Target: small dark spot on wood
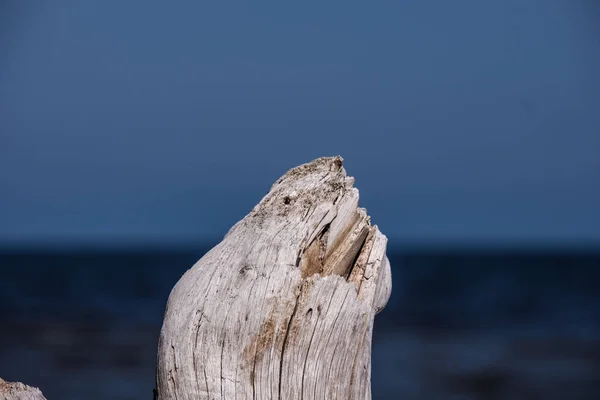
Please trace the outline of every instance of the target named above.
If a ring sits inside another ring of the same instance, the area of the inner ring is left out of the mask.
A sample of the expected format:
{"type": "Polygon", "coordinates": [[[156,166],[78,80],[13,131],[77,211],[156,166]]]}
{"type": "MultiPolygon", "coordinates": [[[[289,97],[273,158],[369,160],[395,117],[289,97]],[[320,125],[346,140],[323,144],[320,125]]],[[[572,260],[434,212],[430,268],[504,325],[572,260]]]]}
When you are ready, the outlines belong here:
{"type": "Polygon", "coordinates": [[[245,264],[240,268],[239,272],[242,276],[243,275],[248,271],[251,269],[252,269],[250,265],[245,264]]]}
{"type": "Polygon", "coordinates": [[[284,204],[288,205],[289,204],[291,203],[291,198],[289,196],[285,196],[283,200],[284,204]]]}
{"type": "Polygon", "coordinates": [[[321,304],[317,305],[317,311],[318,315],[321,315],[322,309],[321,305],[319,305],[321,304]]]}
{"type": "Polygon", "coordinates": [[[309,318],[311,317],[313,310],[312,308],[309,308],[306,313],[306,317],[309,318]]]}

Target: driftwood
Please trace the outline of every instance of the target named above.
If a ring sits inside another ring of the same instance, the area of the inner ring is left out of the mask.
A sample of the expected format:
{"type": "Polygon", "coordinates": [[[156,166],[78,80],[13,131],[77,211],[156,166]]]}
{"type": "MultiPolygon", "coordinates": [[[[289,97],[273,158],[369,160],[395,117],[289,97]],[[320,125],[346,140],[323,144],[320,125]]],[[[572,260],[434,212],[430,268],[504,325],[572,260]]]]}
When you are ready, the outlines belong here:
{"type": "Polygon", "coordinates": [[[183,275],[169,296],[159,340],[155,397],[159,400],[224,399],[370,399],[371,342],[374,317],[386,304],[391,292],[391,271],[385,252],[387,239],[371,222],[364,209],[358,208],[358,190],[353,187],[354,179],[346,175],[340,156],[318,159],[290,170],[273,185],[270,191],[248,215],[231,228],[223,240],[183,275]]]}
{"type": "MultiPolygon", "coordinates": [[[[391,291],[391,273],[386,251],[387,238],[371,222],[364,209],[358,207],[358,190],[353,187],[354,179],[346,176],[340,156],[318,159],[290,170],[273,185],[270,191],[248,215],[231,228],[223,240],[183,275],[169,296],[159,340],[154,400],[245,399],[315,399],[370,400],[371,344],[374,316],[387,304],[391,291]]],[[[39,390],[20,383],[9,383],[0,379],[0,400],[46,400],[39,390]]]]}
{"type": "Polygon", "coordinates": [[[7,382],[0,378],[0,400],[46,400],[41,391],[37,388],[31,387],[19,382],[7,382]]]}

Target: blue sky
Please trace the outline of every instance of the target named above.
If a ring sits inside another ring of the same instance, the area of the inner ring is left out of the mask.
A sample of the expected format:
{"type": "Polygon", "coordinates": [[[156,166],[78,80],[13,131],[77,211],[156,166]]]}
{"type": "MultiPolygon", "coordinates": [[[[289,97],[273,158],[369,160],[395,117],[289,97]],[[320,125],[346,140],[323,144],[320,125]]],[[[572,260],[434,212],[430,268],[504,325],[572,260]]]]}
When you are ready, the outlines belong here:
{"type": "Polygon", "coordinates": [[[0,9],[0,243],[127,243],[217,240],[263,196],[274,181],[289,168],[323,155],[341,154],[373,220],[392,241],[415,243],[600,243],[600,15],[600,7],[593,1],[543,0],[470,1],[284,2],[195,2],[60,0],[36,3],[8,2],[0,9]]]}

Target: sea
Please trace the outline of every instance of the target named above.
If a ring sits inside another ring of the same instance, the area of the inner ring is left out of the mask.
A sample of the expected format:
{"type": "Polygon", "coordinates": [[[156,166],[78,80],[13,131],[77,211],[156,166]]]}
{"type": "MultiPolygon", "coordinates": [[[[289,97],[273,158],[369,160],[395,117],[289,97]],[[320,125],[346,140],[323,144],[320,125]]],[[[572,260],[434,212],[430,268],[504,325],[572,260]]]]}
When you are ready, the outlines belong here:
{"type": "MultiPolygon", "coordinates": [[[[372,353],[372,399],[491,400],[600,400],[600,249],[521,248],[517,249],[462,249],[387,246],[392,267],[393,289],[387,308],[376,317],[372,353]]],[[[207,245],[185,248],[55,249],[25,248],[0,250],[0,378],[39,387],[49,400],[152,399],[155,382],[156,348],[165,305],[171,289],[178,280],[211,246],[207,245]]]]}

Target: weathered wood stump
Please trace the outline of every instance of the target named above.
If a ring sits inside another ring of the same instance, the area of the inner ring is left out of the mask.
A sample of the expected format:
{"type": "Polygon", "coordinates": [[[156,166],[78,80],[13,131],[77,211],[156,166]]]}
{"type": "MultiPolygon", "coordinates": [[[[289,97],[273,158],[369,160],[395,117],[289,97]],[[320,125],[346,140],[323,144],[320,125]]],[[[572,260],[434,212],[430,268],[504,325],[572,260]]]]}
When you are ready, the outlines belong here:
{"type": "Polygon", "coordinates": [[[19,382],[7,382],[0,378],[0,400],[46,400],[41,391],[37,388],[31,387],[19,382]]]}
{"type": "Polygon", "coordinates": [[[186,272],[173,289],[169,297],[160,334],[157,362],[157,384],[155,396],[160,400],[237,399],[370,399],[371,342],[374,317],[386,304],[391,292],[391,270],[385,253],[387,239],[371,222],[364,209],[358,207],[358,190],[353,187],[354,179],[347,176],[340,157],[326,157],[291,169],[273,185],[270,191],[248,215],[232,227],[223,240],[186,272]]]}

